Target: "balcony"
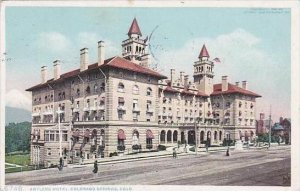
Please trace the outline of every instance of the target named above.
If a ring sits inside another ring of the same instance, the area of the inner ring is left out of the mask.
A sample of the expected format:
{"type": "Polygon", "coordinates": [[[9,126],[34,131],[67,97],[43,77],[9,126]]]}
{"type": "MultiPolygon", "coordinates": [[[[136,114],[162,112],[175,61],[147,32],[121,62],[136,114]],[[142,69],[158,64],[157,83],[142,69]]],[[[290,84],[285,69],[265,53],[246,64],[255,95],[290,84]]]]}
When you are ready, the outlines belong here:
{"type": "Polygon", "coordinates": [[[89,111],[96,111],[97,109],[97,107],[93,106],[92,105],[89,109],[91,110],[89,111]]]}
{"type": "Polygon", "coordinates": [[[90,111],[90,107],[85,107],[84,106],[83,111],[86,112],[90,111]]]}
{"type": "Polygon", "coordinates": [[[148,113],[153,113],[154,112],[153,108],[149,108],[145,111],[148,113]]]}
{"type": "Polygon", "coordinates": [[[32,112],[32,117],[37,117],[41,115],[40,112],[34,112],[33,114],[32,112]]]}
{"type": "Polygon", "coordinates": [[[138,107],[134,107],[133,110],[133,112],[140,112],[140,109],[138,107]]]}
{"type": "Polygon", "coordinates": [[[103,105],[99,105],[97,108],[98,110],[103,111],[105,110],[105,106],[103,105]]]}
{"type": "Polygon", "coordinates": [[[126,110],[125,106],[120,106],[120,104],[117,108],[117,110],[122,111],[126,111],[126,110]]]}
{"type": "Polygon", "coordinates": [[[53,115],[53,111],[51,110],[45,110],[47,111],[43,112],[43,115],[53,115]]]}
{"type": "Polygon", "coordinates": [[[75,108],[74,107],[73,112],[79,113],[80,109],[79,108],[75,108]]]}

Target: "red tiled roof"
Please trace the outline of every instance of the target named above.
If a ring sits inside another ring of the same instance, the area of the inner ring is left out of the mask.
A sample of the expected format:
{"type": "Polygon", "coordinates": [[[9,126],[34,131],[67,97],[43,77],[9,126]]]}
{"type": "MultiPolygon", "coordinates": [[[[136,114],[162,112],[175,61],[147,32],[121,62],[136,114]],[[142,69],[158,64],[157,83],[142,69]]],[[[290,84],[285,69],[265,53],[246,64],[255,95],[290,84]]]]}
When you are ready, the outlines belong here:
{"type": "Polygon", "coordinates": [[[192,95],[196,95],[192,92],[187,90],[183,90],[181,93],[181,94],[192,95]]]}
{"type": "Polygon", "coordinates": [[[196,95],[197,96],[206,97],[210,97],[208,95],[200,91],[198,91],[196,95]]]}
{"type": "Polygon", "coordinates": [[[228,83],[228,90],[226,91],[222,91],[222,84],[215,84],[214,86],[214,90],[212,94],[211,95],[229,94],[238,93],[251,96],[257,97],[261,97],[261,95],[259,95],[251,91],[243,89],[243,88],[238,87],[235,85],[228,83]]]}
{"type": "Polygon", "coordinates": [[[166,79],[167,77],[163,75],[162,75],[155,71],[151,69],[143,67],[143,66],[136,64],[124,58],[119,57],[115,57],[111,62],[106,62],[108,63],[103,64],[103,66],[109,66],[117,68],[119,68],[123,69],[140,73],[142,73],[154,76],[162,79],[166,79]]]}
{"type": "Polygon", "coordinates": [[[103,65],[98,66],[98,63],[96,63],[89,65],[87,70],[80,72],[80,69],[78,69],[62,74],[59,79],[56,80],[52,79],[49,80],[45,83],[36,85],[30,88],[26,89],[26,91],[31,91],[35,89],[47,86],[47,84],[52,84],[63,80],[69,78],[94,70],[100,68],[110,67],[119,68],[127,70],[154,76],[160,79],[166,79],[167,77],[163,75],[162,75],[155,71],[151,69],[141,66],[123,58],[117,56],[105,60],[103,65]]]}
{"type": "Polygon", "coordinates": [[[168,86],[163,90],[165,91],[173,93],[178,93],[181,92],[177,90],[169,86],[168,86]]]}
{"type": "Polygon", "coordinates": [[[200,58],[204,57],[208,57],[209,58],[210,57],[205,45],[206,44],[204,44],[200,52],[199,57],[200,58]]]}
{"type": "Polygon", "coordinates": [[[128,32],[128,35],[135,34],[141,35],[142,37],[142,34],[138,25],[136,18],[135,17],[128,32]]]}

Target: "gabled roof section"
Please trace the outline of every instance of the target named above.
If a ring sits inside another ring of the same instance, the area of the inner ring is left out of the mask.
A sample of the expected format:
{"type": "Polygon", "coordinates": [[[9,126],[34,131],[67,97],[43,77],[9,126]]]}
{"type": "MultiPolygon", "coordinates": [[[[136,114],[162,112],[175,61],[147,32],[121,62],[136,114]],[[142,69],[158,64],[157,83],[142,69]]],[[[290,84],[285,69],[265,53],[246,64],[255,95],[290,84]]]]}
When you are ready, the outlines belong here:
{"type": "Polygon", "coordinates": [[[229,94],[240,93],[240,94],[256,97],[262,97],[262,96],[251,91],[243,89],[243,88],[238,87],[235,85],[228,83],[228,90],[226,91],[222,91],[222,84],[215,84],[213,88],[214,90],[212,94],[210,95],[214,95],[229,94]]]}
{"type": "Polygon", "coordinates": [[[201,50],[198,58],[207,57],[209,58],[210,57],[205,45],[206,44],[204,44],[201,50]]]}
{"type": "Polygon", "coordinates": [[[133,71],[139,73],[141,73],[149,75],[154,76],[160,79],[166,79],[167,77],[163,75],[162,75],[157,72],[153,70],[142,66],[134,63],[124,58],[119,57],[117,56],[110,62],[104,63],[102,67],[109,66],[116,68],[120,68],[126,70],[133,71]]]}
{"type": "Polygon", "coordinates": [[[134,34],[138,34],[138,35],[142,36],[142,34],[138,25],[136,18],[135,17],[128,32],[128,35],[134,34]]]}
{"type": "Polygon", "coordinates": [[[99,66],[98,63],[96,63],[89,65],[87,70],[80,72],[80,69],[73,70],[69,72],[62,74],[59,79],[56,80],[52,79],[49,80],[45,83],[36,85],[30,88],[26,89],[26,91],[31,91],[38,88],[45,87],[54,83],[76,76],[80,74],[83,74],[99,68],[111,67],[124,69],[125,70],[133,71],[138,73],[142,73],[148,75],[156,77],[159,79],[166,79],[167,77],[163,75],[162,75],[155,71],[151,69],[143,67],[123,58],[116,56],[105,60],[103,64],[99,66]]]}
{"type": "Polygon", "coordinates": [[[166,92],[175,93],[179,93],[181,92],[169,86],[168,86],[164,89],[162,89],[166,92]]]}

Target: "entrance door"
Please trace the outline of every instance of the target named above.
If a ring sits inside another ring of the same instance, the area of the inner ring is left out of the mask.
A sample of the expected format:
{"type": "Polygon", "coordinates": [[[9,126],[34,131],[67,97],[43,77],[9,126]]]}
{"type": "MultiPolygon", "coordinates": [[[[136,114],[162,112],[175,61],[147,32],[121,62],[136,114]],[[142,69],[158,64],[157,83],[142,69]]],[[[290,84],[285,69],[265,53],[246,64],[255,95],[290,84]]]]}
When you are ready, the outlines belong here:
{"type": "Polygon", "coordinates": [[[194,145],[195,143],[195,131],[194,130],[190,130],[189,132],[188,130],[188,144],[194,145]]]}

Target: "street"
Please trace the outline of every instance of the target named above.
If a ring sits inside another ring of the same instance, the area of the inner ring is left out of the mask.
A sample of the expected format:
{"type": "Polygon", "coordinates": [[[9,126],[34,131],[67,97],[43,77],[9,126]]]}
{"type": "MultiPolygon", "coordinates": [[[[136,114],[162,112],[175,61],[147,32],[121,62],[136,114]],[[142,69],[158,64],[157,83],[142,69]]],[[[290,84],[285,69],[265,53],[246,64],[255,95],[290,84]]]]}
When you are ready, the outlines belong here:
{"type": "Polygon", "coordinates": [[[229,157],[225,156],[225,152],[219,152],[201,153],[197,155],[179,155],[176,160],[171,157],[163,158],[155,158],[147,160],[141,160],[109,164],[98,164],[99,174],[96,178],[92,172],[93,165],[80,166],[76,168],[65,168],[59,172],[57,168],[32,171],[6,174],[6,185],[52,185],[56,184],[77,185],[208,185],[251,186],[290,186],[290,182],[289,178],[291,167],[290,146],[279,146],[258,150],[254,149],[241,151],[231,151],[229,157]]]}

